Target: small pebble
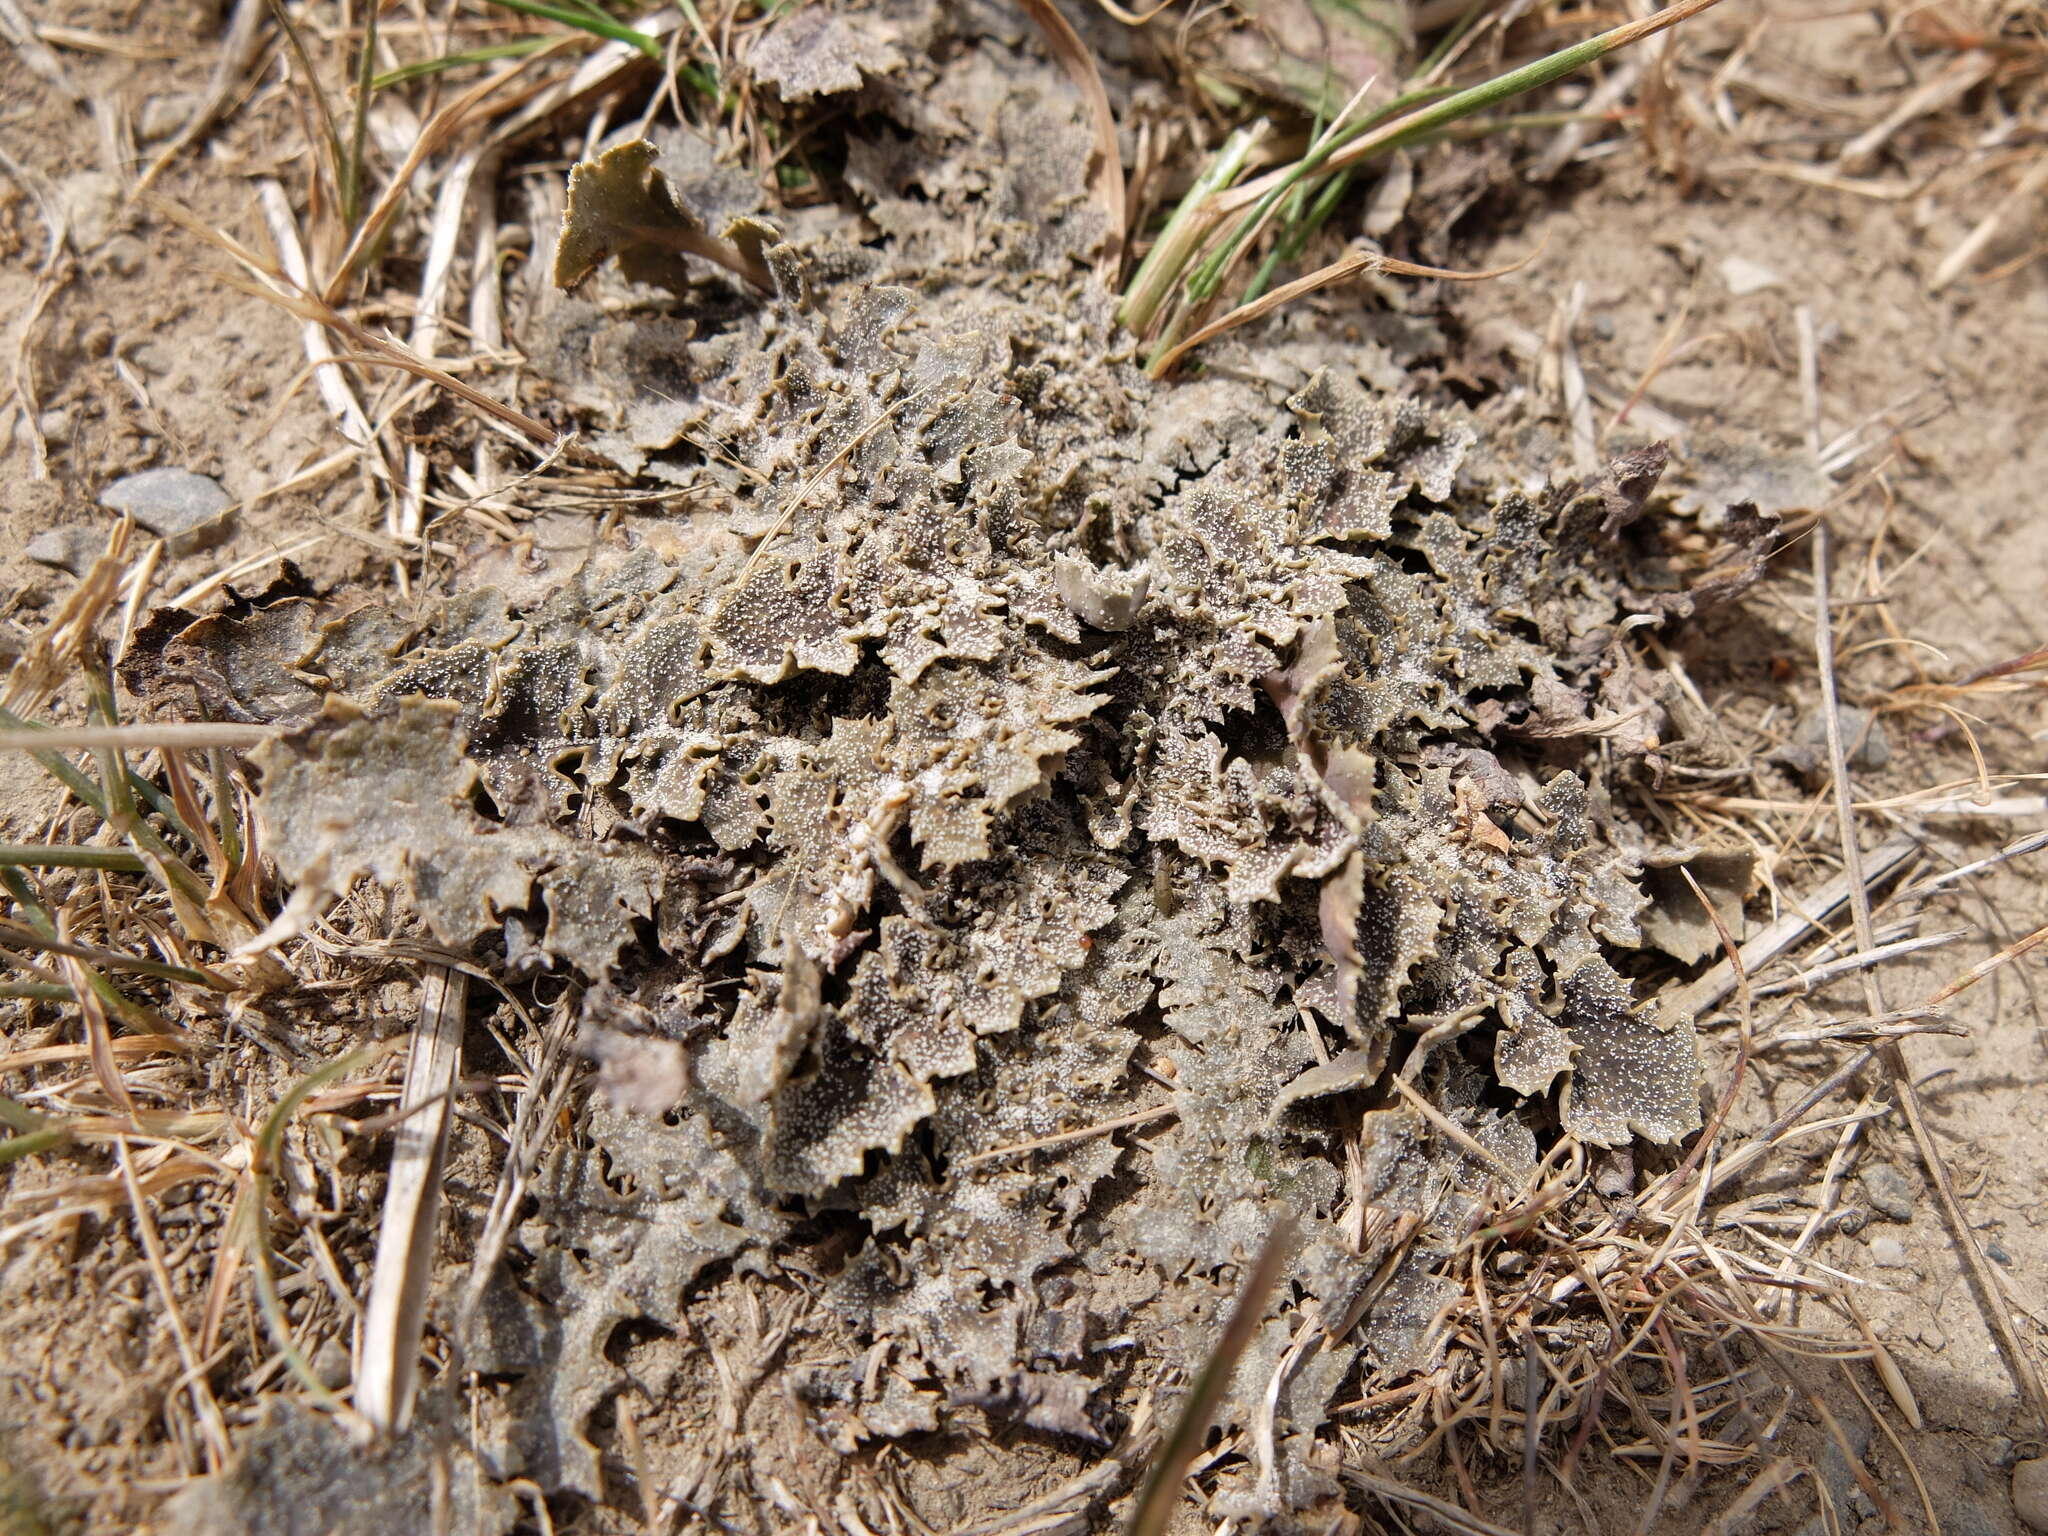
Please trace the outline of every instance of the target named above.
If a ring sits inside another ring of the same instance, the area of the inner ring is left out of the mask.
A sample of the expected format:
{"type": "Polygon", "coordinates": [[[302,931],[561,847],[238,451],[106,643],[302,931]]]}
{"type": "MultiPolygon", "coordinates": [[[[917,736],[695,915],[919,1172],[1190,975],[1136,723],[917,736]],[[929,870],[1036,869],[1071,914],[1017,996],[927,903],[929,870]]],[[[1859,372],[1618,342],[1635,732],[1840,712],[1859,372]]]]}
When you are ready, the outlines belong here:
{"type": "Polygon", "coordinates": [[[150,96],[138,111],[135,130],[143,143],[153,143],[170,138],[182,129],[198,105],[197,98],[189,93],[167,93],[150,96]]]}
{"type": "Polygon", "coordinates": [[[179,468],[159,468],[128,476],[106,487],[100,495],[101,506],[130,515],[137,524],[167,541],[175,553],[184,553],[218,541],[226,532],[222,515],[233,500],[216,480],[179,468]]]}
{"type": "Polygon", "coordinates": [[[2019,1462],[2014,1469],[2012,1483],[2013,1504],[2019,1519],[2031,1530],[2048,1532],[2048,1459],[2037,1458],[2019,1462]]]}
{"type": "Polygon", "coordinates": [[[1984,1246],[1984,1251],[1987,1257],[2004,1266],[2010,1267],[2013,1261],[2010,1255],[1997,1240],[1993,1239],[1987,1241],[1984,1246]]]}
{"type": "Polygon", "coordinates": [[[1634,1189],[1634,1167],[1631,1149],[1624,1147],[1602,1153],[1596,1165],[1594,1181],[1596,1192],[1609,1199],[1626,1198],[1634,1189]]]}
{"type": "Polygon", "coordinates": [[[117,234],[108,240],[99,256],[108,270],[121,277],[132,277],[142,270],[149,258],[149,248],[138,237],[128,234],[117,234]]]}
{"type": "Polygon", "coordinates": [[[23,550],[28,558],[38,563],[81,576],[105,546],[105,537],[91,528],[71,526],[48,529],[31,539],[23,550]]]}
{"type": "Polygon", "coordinates": [[[1864,1169],[1859,1178],[1866,1201],[1875,1212],[1893,1221],[1909,1222],[1914,1212],[1915,1192],[1912,1183],[1900,1171],[1888,1164],[1878,1163],[1864,1169]]]}
{"type": "Polygon", "coordinates": [[[1779,273],[1763,264],[1738,254],[1731,254],[1722,261],[1722,274],[1732,296],[1739,298],[1779,285],[1783,280],[1779,273]]]}
{"type": "Polygon", "coordinates": [[[331,1391],[338,1391],[349,1383],[352,1373],[349,1351],[330,1335],[317,1347],[309,1363],[314,1379],[331,1391]]]}
{"type": "Polygon", "coordinates": [[[177,361],[177,352],[161,341],[145,340],[127,349],[127,355],[133,364],[152,377],[166,377],[173,371],[177,361]]]}
{"type": "Polygon", "coordinates": [[[81,252],[94,250],[107,241],[119,229],[124,194],[121,182],[104,171],[85,171],[66,177],[57,187],[58,201],[68,225],[70,243],[81,252]]]}
{"type": "MultiPolygon", "coordinates": [[[[1875,770],[1883,767],[1890,761],[1891,751],[1882,723],[1874,719],[1869,711],[1848,705],[1841,705],[1840,712],[1842,738],[1849,767],[1861,770],[1875,770]]],[[[1803,717],[1797,735],[1797,743],[1821,749],[1823,763],[1827,738],[1827,723],[1824,711],[1816,710],[1803,717]]]]}
{"type": "Polygon", "coordinates": [[[1870,1241],[1869,1248],[1871,1259],[1876,1266],[1884,1268],[1904,1268],[1908,1262],[1907,1250],[1902,1242],[1892,1237],[1877,1237],[1870,1241]]]}

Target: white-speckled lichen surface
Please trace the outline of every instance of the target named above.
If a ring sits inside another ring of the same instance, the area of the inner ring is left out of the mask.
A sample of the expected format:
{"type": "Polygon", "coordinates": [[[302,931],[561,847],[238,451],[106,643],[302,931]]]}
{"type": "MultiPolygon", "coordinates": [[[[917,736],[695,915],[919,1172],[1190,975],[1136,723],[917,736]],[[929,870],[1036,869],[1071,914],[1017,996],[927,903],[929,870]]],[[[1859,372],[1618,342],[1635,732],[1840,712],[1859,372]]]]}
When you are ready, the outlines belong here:
{"type": "MultiPolygon", "coordinates": [[[[1247,1424],[1273,1382],[1276,1461],[1232,1473],[1253,1505],[1308,1507],[1329,1487],[1312,1437],[1345,1379],[1427,1365],[1447,1256],[1481,1211],[1564,1130],[1596,1146],[1679,1139],[1701,1123],[1694,1039],[1633,1006],[1644,835],[1618,807],[1664,727],[1658,685],[1624,641],[1630,622],[1674,626],[1753,576],[1770,528],[1749,509],[1677,513],[1650,451],[1588,482],[1558,480],[1511,405],[1478,413],[1400,384],[1398,340],[1330,338],[1285,317],[1245,342],[1260,368],[1153,385],[1083,263],[1102,233],[1084,190],[1088,138],[1056,73],[985,38],[949,59],[904,36],[850,75],[893,120],[849,155],[867,224],[752,232],[777,291],[761,300],[671,255],[668,292],[560,301],[527,344],[599,457],[674,502],[619,522],[582,556],[450,588],[412,612],[281,590],[219,617],[153,624],[130,671],[148,691],[196,689],[214,714],[294,724],[259,760],[267,846],[287,880],[338,890],[364,876],[401,891],[435,941],[473,953],[515,987],[552,972],[580,986],[582,1043],[629,1102],[636,1062],[682,1059],[686,1092],[666,1117],[607,1106],[543,1168],[516,1296],[502,1295],[471,1362],[516,1382],[503,1439],[544,1487],[599,1491],[585,1421],[620,1379],[603,1350],[621,1320],[676,1326],[684,1289],[715,1262],[775,1266],[837,1220],[855,1233],[817,1283],[870,1353],[806,1370],[802,1392],[820,1434],[844,1449],[989,1413],[1085,1440],[1109,1438],[1161,1372],[1205,1358],[1241,1265],[1285,1212],[1306,1232],[1287,1288],[1240,1371],[1232,1421],[1247,1424]],[[1386,1082],[1397,1071],[1487,1157],[1444,1137],[1386,1082]],[[988,1157],[1158,1106],[1142,1127],[988,1157]]],[[[750,212],[749,193],[677,142],[634,162],[701,228],[750,212]]]]}

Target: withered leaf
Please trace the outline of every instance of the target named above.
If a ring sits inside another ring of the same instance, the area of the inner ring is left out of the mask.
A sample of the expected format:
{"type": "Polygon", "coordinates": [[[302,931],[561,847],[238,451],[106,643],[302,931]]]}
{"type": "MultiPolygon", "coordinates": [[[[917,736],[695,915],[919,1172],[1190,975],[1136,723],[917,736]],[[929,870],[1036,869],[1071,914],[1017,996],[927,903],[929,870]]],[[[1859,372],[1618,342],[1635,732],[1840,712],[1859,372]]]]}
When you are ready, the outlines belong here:
{"type": "Polygon", "coordinates": [[[616,257],[629,278],[682,291],[691,276],[683,256],[696,256],[741,277],[765,293],[775,285],[756,249],[752,254],[730,240],[713,236],[682,200],[659,164],[659,148],[645,139],[621,143],[571,168],[567,203],[555,257],[554,280],[559,287],[575,288],[605,261],[616,257]]]}

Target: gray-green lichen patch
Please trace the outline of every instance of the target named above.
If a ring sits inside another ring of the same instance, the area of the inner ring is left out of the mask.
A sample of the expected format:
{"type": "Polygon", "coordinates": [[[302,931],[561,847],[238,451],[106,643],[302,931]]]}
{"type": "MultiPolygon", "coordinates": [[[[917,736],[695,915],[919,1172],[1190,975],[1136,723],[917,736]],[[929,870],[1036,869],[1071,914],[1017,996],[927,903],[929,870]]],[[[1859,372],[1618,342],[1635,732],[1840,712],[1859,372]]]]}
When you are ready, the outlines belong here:
{"type": "MultiPolygon", "coordinates": [[[[1383,349],[1276,339],[1269,378],[1149,383],[1080,265],[1101,233],[1086,199],[1086,136],[1052,76],[1027,93],[980,51],[901,87],[918,169],[866,146],[848,168],[882,242],[791,234],[771,297],[647,320],[565,306],[533,349],[624,477],[705,498],[672,518],[638,516],[545,572],[449,592],[402,620],[333,594],[279,593],[226,616],[158,620],[152,688],[198,690],[217,715],[292,723],[258,758],[265,844],[288,882],[336,891],[365,876],[403,893],[433,936],[519,978],[550,969],[583,986],[585,1045],[610,1062],[637,1039],[673,1043],[687,1071],[671,1124],[606,1111],[538,1180],[524,1315],[584,1364],[553,1374],[507,1356],[526,1418],[562,1426],[518,1454],[544,1486],[596,1490],[588,1417],[620,1381],[603,1348],[621,1320],[677,1327],[684,1288],[714,1263],[776,1264],[814,1219],[858,1223],[816,1294],[875,1355],[807,1365],[818,1433],[842,1448],[988,1411],[1083,1440],[1113,1435],[1140,1379],[1199,1367],[1228,1313],[1238,1270],[1286,1213],[1306,1231],[1296,1276],[1248,1355],[1232,1423],[1275,1411],[1272,1459],[1234,1475],[1247,1508],[1308,1507],[1329,1492],[1310,1443],[1350,1374],[1425,1371],[1441,1347],[1442,1263],[1559,1128],[1596,1145],[1682,1138],[1701,1123],[1695,1040],[1644,1015],[1629,977],[1645,937],[1639,833],[1613,794],[1669,728],[1629,627],[1675,624],[1754,577],[1771,525],[1751,509],[1681,512],[1646,454],[1582,484],[1516,458],[1517,421],[1389,387],[1383,349]],[[1450,1138],[1392,1091],[1395,1070],[1464,1138],[1450,1138]],[[604,1185],[599,1158],[630,1172],[630,1191],[604,1185]]],[[[797,16],[756,45],[756,72],[788,91],[891,91],[900,66],[879,54],[821,75],[775,53],[797,16]]],[[[703,221],[641,151],[585,173],[703,221]]]]}
{"type": "Polygon", "coordinates": [[[467,1447],[450,1444],[446,1425],[421,1425],[413,1433],[366,1453],[333,1417],[314,1412],[285,1397],[273,1397],[237,1442],[236,1457],[219,1471],[186,1483],[167,1501],[160,1529],[185,1536],[233,1530],[256,1536],[369,1536],[419,1528],[423,1512],[433,1510],[433,1523],[453,1536],[498,1536],[516,1525],[517,1499],[487,1476],[467,1447]]]}

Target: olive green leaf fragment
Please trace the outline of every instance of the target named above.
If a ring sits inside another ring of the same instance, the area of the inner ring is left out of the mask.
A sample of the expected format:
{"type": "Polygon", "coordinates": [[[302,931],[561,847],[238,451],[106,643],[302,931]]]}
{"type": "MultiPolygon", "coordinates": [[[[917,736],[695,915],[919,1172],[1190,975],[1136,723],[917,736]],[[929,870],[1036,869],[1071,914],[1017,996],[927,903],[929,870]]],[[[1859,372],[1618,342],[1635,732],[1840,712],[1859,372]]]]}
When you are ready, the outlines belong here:
{"type": "Polygon", "coordinates": [[[556,254],[554,279],[559,288],[574,289],[607,260],[616,258],[628,279],[683,291],[691,278],[685,256],[697,256],[738,276],[765,293],[777,287],[762,256],[758,226],[750,223],[741,242],[714,236],[685,204],[658,164],[659,152],[655,144],[640,138],[621,144],[571,168],[566,209],[556,254]]]}

